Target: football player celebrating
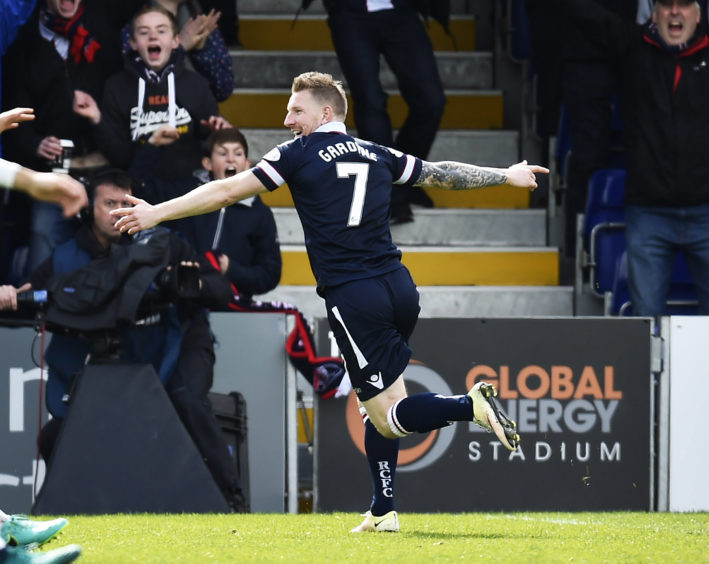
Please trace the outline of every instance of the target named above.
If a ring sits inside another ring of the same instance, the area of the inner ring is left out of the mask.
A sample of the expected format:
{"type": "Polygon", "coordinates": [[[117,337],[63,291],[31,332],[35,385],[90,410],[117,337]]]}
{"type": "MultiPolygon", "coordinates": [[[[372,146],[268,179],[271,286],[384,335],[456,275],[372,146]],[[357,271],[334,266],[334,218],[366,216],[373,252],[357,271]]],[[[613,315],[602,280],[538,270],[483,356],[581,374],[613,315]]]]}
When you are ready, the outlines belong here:
{"type": "Polygon", "coordinates": [[[351,532],[400,530],[394,505],[394,482],[400,438],[415,432],[424,433],[449,425],[452,421],[473,421],[496,434],[503,446],[514,451],[520,440],[513,421],[506,417],[491,398],[497,393],[493,386],[479,381],[466,395],[450,396],[426,393],[407,396],[403,374],[412,353],[408,343],[420,311],[418,291],[392,240],[389,225],[392,184],[458,190],[497,186],[537,188],[535,173],[549,173],[547,168],[522,162],[504,169],[483,167],[450,161],[433,163],[348,135],[344,123],[348,107],[342,84],[327,74],[308,72],[295,77],[284,124],[296,138],[269,151],[256,166],[229,178],[212,181],[182,196],[153,206],[135,197],[130,200],[136,207],[114,210],[120,229],[131,234],[165,221],[210,212],[247,197],[288,184],[304,230],[307,249],[319,296],[325,299],[329,323],[340,348],[365,422],[365,446],[374,488],[373,500],[363,522],[351,532]]]}

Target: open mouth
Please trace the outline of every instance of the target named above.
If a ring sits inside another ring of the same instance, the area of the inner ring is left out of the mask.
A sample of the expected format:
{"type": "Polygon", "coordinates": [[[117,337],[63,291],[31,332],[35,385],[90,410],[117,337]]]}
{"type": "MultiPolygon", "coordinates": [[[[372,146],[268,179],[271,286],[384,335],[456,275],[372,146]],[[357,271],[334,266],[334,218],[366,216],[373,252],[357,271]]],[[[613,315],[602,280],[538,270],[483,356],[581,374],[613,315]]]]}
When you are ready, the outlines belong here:
{"type": "Polygon", "coordinates": [[[237,171],[235,167],[228,167],[225,169],[224,176],[227,177],[231,177],[237,174],[237,171]]]}
{"type": "Polygon", "coordinates": [[[150,47],[149,45],[147,51],[149,60],[154,61],[159,60],[160,56],[162,50],[160,46],[156,45],[151,45],[150,47]]]}
{"type": "Polygon", "coordinates": [[[681,33],[684,27],[682,22],[669,22],[668,25],[668,30],[670,33],[677,34],[681,33]]]}
{"type": "Polygon", "coordinates": [[[59,9],[64,13],[72,13],[74,10],[75,4],[75,0],[63,0],[60,2],[59,9]]]}

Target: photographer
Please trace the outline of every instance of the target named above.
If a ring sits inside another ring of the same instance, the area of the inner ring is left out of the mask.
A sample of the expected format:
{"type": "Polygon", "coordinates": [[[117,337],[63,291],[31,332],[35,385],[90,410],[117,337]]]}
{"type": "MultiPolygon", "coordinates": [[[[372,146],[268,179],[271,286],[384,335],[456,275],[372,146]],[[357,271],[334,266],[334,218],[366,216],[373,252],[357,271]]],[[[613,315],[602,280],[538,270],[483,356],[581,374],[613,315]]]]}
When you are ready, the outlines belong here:
{"type": "MultiPolygon", "coordinates": [[[[152,285],[159,289],[155,311],[144,313],[140,325],[129,325],[112,332],[120,341],[119,362],[151,363],[163,383],[178,414],[227,500],[234,509],[244,509],[235,465],[229,456],[228,449],[212,411],[207,395],[212,383],[214,359],[213,340],[205,308],[221,305],[230,299],[231,291],[227,280],[207,264],[200,264],[194,250],[175,233],[165,231],[169,239],[168,257],[160,257],[168,266],[152,285]],[[160,286],[171,286],[177,271],[191,270],[198,275],[197,297],[181,299],[173,295],[166,296],[160,286]],[[176,300],[173,304],[165,303],[167,299],[176,300]]],[[[29,275],[28,282],[17,289],[8,286],[0,287],[0,296],[29,290],[51,288],[54,277],[73,272],[92,263],[112,265],[118,247],[133,246],[136,252],[140,250],[131,237],[125,237],[114,227],[115,219],[109,211],[129,205],[125,196],[132,193],[130,176],[123,171],[109,170],[93,177],[88,187],[90,204],[84,223],[73,238],[55,249],[52,255],[29,275]]],[[[42,429],[41,444],[43,458],[48,460],[62,420],[67,410],[67,398],[71,390],[74,375],[80,373],[86,363],[96,359],[96,336],[104,337],[106,332],[83,332],[81,336],[71,332],[55,331],[46,353],[49,374],[46,399],[48,409],[54,418],[42,429]]],[[[121,284],[119,294],[126,292],[126,284],[121,284]]],[[[8,299],[0,300],[0,304],[8,304],[8,299]]],[[[83,289],[77,286],[77,294],[83,289]]]]}

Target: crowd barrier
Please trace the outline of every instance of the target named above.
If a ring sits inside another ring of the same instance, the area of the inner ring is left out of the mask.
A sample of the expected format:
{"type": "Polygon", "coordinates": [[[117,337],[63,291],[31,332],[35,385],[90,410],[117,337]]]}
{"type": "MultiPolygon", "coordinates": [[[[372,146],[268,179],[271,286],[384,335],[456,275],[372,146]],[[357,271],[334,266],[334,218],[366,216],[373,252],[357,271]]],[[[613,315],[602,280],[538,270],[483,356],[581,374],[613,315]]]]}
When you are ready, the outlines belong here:
{"type": "MultiPolygon", "coordinates": [[[[503,408],[517,421],[523,441],[518,452],[508,453],[494,437],[463,421],[432,433],[403,439],[397,480],[398,508],[406,511],[619,510],[709,511],[709,489],[703,479],[709,456],[701,446],[709,428],[701,410],[709,392],[709,351],[704,342],[709,331],[709,317],[663,317],[658,338],[649,318],[586,318],[421,319],[411,341],[415,356],[406,373],[409,392],[465,393],[477,378],[495,382],[503,408]]],[[[222,313],[212,315],[212,325],[218,340],[214,390],[223,393],[238,389],[248,404],[249,464],[252,511],[261,512],[297,511],[297,464],[295,376],[285,354],[286,318],[281,314],[222,313]]],[[[0,328],[0,506],[8,512],[29,512],[46,473],[43,463],[37,464],[36,438],[39,425],[40,369],[32,362],[39,359],[40,341],[31,328],[0,328]]],[[[314,507],[316,511],[362,511],[371,497],[368,468],[362,449],[363,429],[353,396],[315,402],[314,507]]],[[[316,325],[319,350],[330,350],[326,323],[320,319],[316,325]]]]}

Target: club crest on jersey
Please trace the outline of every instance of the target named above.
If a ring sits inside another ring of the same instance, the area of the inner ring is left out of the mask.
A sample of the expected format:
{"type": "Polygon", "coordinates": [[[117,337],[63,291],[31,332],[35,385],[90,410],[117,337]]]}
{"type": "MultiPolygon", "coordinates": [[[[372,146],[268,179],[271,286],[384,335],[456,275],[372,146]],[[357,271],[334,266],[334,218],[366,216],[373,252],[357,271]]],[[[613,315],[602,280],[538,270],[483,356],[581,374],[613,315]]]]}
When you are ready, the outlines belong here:
{"type": "Polygon", "coordinates": [[[376,388],[382,390],[384,386],[383,380],[382,377],[381,372],[378,373],[370,375],[368,379],[367,378],[368,383],[375,387],[376,388]]]}
{"type": "Polygon", "coordinates": [[[278,148],[274,147],[265,155],[263,157],[264,160],[273,161],[278,161],[280,158],[281,154],[278,148]]]}

